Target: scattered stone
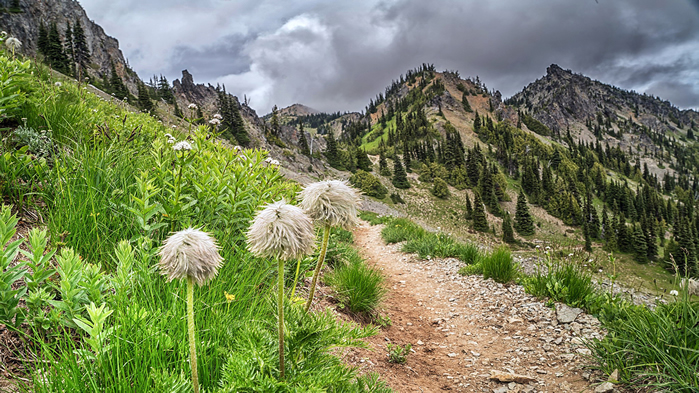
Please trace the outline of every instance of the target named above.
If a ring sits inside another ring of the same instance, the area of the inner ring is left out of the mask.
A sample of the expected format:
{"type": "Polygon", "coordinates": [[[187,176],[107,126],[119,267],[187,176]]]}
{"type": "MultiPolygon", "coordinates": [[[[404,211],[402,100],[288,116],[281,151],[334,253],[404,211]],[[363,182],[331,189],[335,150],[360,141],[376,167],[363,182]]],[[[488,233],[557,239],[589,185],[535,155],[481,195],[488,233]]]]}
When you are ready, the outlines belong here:
{"type": "Polygon", "coordinates": [[[507,386],[503,386],[496,388],[491,391],[494,393],[507,393],[508,391],[509,390],[507,386]]]}
{"type": "Polygon", "coordinates": [[[614,385],[610,382],[606,382],[596,387],[594,391],[596,393],[608,393],[613,392],[614,388],[614,385]]]}
{"type": "Polygon", "coordinates": [[[538,382],[535,378],[529,376],[511,373],[507,373],[502,371],[495,370],[491,370],[490,379],[506,383],[515,382],[521,384],[528,384],[532,382],[538,382]]]}
{"type": "Polygon", "coordinates": [[[609,382],[618,383],[619,379],[619,370],[617,369],[615,369],[610,375],[608,379],[609,382]]]}
{"type": "Polygon", "coordinates": [[[567,324],[573,322],[577,317],[577,316],[583,312],[583,310],[579,308],[573,308],[561,303],[556,303],[556,317],[558,322],[563,324],[567,324]]]}

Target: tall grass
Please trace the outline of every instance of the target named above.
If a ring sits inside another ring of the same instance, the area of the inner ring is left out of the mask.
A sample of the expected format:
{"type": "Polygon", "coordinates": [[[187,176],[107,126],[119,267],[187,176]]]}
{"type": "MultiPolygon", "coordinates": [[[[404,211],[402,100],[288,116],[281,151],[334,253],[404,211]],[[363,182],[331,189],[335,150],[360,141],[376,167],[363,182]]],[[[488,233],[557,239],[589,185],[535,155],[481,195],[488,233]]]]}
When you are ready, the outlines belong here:
{"type": "Polygon", "coordinates": [[[396,218],[387,223],[385,227],[381,230],[381,235],[384,241],[388,243],[396,243],[408,240],[420,238],[425,235],[426,231],[421,227],[408,219],[402,218],[396,218]]]}
{"type": "Polygon", "coordinates": [[[480,257],[480,253],[478,247],[470,243],[462,243],[443,233],[433,234],[435,233],[426,233],[421,237],[408,240],[402,247],[402,252],[417,253],[421,258],[434,257],[439,257],[443,258],[454,257],[459,259],[468,264],[476,263],[480,257]]]}
{"type": "Polygon", "coordinates": [[[547,255],[543,260],[542,264],[538,266],[535,273],[531,276],[526,278],[524,283],[526,291],[531,294],[538,297],[547,297],[557,301],[562,302],[574,307],[586,307],[595,294],[595,290],[592,280],[591,274],[587,273],[577,264],[573,262],[565,262],[547,255]]]}
{"type": "Polygon", "coordinates": [[[485,279],[491,278],[498,283],[507,283],[513,281],[516,277],[518,273],[518,266],[513,259],[509,247],[506,246],[502,246],[481,259],[482,272],[485,279]]]}
{"type": "Polygon", "coordinates": [[[376,310],[387,292],[384,284],[385,278],[379,269],[367,265],[365,261],[359,256],[355,250],[347,250],[348,257],[346,261],[338,266],[336,266],[332,272],[326,276],[327,282],[331,285],[335,292],[338,300],[351,311],[356,313],[371,314],[376,310]]]}

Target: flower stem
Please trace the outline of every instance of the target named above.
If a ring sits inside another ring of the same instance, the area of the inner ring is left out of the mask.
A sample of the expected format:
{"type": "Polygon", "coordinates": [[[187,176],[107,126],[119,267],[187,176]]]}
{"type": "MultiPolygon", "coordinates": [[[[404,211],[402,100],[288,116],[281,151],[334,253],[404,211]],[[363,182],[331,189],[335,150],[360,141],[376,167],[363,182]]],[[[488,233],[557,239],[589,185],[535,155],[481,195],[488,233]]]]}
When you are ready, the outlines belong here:
{"type": "Polygon", "coordinates": [[[306,312],[309,311],[312,303],[317,281],[321,268],[324,262],[327,250],[329,238],[330,231],[330,227],[327,223],[324,228],[323,242],[319,257],[314,274],[311,285],[308,299],[305,308],[306,312]]]}
{"type": "Polygon", "coordinates": [[[278,323],[279,345],[279,366],[281,379],[283,380],[285,376],[284,355],[284,262],[280,257],[278,260],[278,323]]]}
{"type": "Polygon", "coordinates": [[[199,393],[198,372],[197,368],[196,345],[194,317],[193,304],[193,282],[191,278],[187,278],[187,308],[188,330],[189,336],[190,358],[191,371],[192,375],[193,389],[194,393],[199,393]]]}

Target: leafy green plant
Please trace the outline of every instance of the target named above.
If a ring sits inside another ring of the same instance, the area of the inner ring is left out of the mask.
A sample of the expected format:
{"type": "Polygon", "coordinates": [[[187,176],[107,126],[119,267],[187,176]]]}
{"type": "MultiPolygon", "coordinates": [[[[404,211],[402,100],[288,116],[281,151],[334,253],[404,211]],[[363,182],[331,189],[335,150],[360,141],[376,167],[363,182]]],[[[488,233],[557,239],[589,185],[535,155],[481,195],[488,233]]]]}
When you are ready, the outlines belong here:
{"type": "Polygon", "coordinates": [[[454,238],[444,233],[427,233],[421,237],[408,240],[402,247],[402,251],[407,252],[416,252],[421,258],[436,257],[440,257],[444,258],[455,257],[469,264],[477,262],[480,257],[480,253],[478,249],[474,244],[457,242],[454,238]]]}
{"type": "Polygon", "coordinates": [[[528,293],[538,297],[548,297],[556,301],[562,302],[574,307],[585,307],[595,292],[591,275],[583,270],[578,264],[571,262],[565,262],[560,259],[554,258],[550,252],[537,267],[535,273],[531,276],[525,279],[525,288],[528,293]]]}
{"type": "Polygon", "coordinates": [[[426,232],[423,228],[409,220],[404,218],[396,218],[390,222],[382,229],[381,234],[384,241],[388,243],[396,243],[412,239],[416,239],[424,236],[426,232]]]}
{"type": "Polygon", "coordinates": [[[518,266],[513,259],[509,247],[505,246],[502,246],[481,259],[481,263],[484,277],[486,279],[491,278],[495,281],[501,283],[507,283],[515,279],[518,273],[518,266]]]}
{"type": "Polygon", "coordinates": [[[358,215],[360,219],[367,221],[372,225],[378,225],[385,224],[391,221],[394,218],[391,216],[386,216],[380,215],[376,213],[367,211],[361,211],[358,215]]]}
{"type": "Polygon", "coordinates": [[[20,239],[10,242],[16,231],[16,226],[18,219],[12,214],[9,206],[3,205],[0,211],[0,244],[3,248],[0,253],[0,322],[15,329],[19,328],[24,320],[25,314],[24,310],[19,306],[19,302],[27,292],[27,286],[22,286],[14,290],[14,284],[23,279],[26,273],[25,266],[26,263],[22,262],[12,265],[15,258],[19,253],[19,247],[24,240],[20,239]]]}
{"type": "Polygon", "coordinates": [[[359,170],[351,176],[349,180],[351,184],[361,190],[366,195],[380,199],[384,199],[389,191],[383,186],[379,179],[370,173],[362,170],[359,170]]]}
{"type": "Polygon", "coordinates": [[[410,352],[412,348],[412,344],[407,344],[404,346],[397,344],[392,344],[388,343],[387,347],[389,362],[397,364],[403,364],[407,361],[407,356],[410,352]]]}
{"type": "Polygon", "coordinates": [[[86,332],[88,336],[84,337],[85,343],[89,345],[90,350],[79,349],[74,352],[80,357],[83,362],[95,361],[99,367],[101,365],[105,356],[109,356],[112,346],[109,341],[116,328],[115,326],[105,327],[106,319],[114,312],[103,304],[98,307],[92,302],[86,308],[89,316],[89,320],[82,317],[78,317],[72,320],[79,328],[86,332]]]}

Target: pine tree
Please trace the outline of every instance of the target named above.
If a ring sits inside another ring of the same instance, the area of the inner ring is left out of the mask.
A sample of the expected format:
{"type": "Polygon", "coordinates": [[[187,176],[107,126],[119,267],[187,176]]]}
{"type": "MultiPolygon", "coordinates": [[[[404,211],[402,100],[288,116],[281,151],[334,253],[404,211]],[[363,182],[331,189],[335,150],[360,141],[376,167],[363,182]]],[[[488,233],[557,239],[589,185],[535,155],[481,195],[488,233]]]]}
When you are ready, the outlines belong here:
{"type": "Polygon", "coordinates": [[[388,166],[385,154],[384,149],[381,145],[380,147],[379,154],[379,171],[380,175],[385,176],[391,176],[391,172],[388,166]]]}
{"type": "MultiPolygon", "coordinates": [[[[64,52],[69,63],[70,64],[74,64],[75,53],[75,49],[73,35],[73,30],[69,21],[67,24],[64,41],[64,52]]],[[[68,70],[71,75],[75,75],[75,66],[69,66],[68,70]]]]}
{"type": "Polygon", "coordinates": [[[48,40],[46,54],[46,60],[49,65],[50,66],[58,71],[66,73],[69,68],[69,62],[64,51],[63,44],[60,37],[56,23],[52,23],[48,33],[48,40]]]}
{"type": "Polygon", "coordinates": [[[647,246],[646,237],[639,225],[635,226],[633,241],[634,253],[634,258],[637,262],[642,263],[647,262],[647,246]]]}
{"type": "Polygon", "coordinates": [[[628,229],[626,223],[626,219],[623,212],[617,217],[616,230],[617,244],[620,251],[625,252],[631,252],[633,245],[633,239],[629,234],[628,229]]]}
{"type": "Polygon", "coordinates": [[[475,196],[474,197],[473,220],[473,229],[482,232],[486,232],[490,230],[482,201],[478,192],[474,192],[475,196]]]}
{"type": "Polygon", "coordinates": [[[514,243],[515,241],[514,234],[512,226],[512,221],[509,212],[506,212],[502,223],[503,241],[507,243],[514,243]]]}
{"type": "Polygon", "coordinates": [[[402,189],[406,189],[411,188],[405,171],[401,162],[400,158],[396,155],[394,159],[394,171],[392,180],[392,184],[397,188],[402,189]]]}
{"type": "Polygon", "coordinates": [[[299,146],[302,154],[310,157],[310,151],[307,140],[305,136],[305,133],[302,121],[299,121],[299,146]]]}
{"type": "Polygon", "coordinates": [[[37,44],[37,48],[39,53],[47,57],[49,45],[48,36],[48,30],[42,20],[39,26],[39,30],[37,44]]]}
{"type": "Polygon", "coordinates": [[[281,126],[279,120],[278,109],[276,105],[274,105],[272,110],[272,114],[270,122],[271,126],[271,134],[276,137],[279,137],[281,130],[281,126]]]}
{"type": "Polygon", "coordinates": [[[465,197],[466,199],[466,213],[465,217],[467,220],[471,220],[473,216],[473,209],[470,198],[469,197],[467,193],[465,197]]]}
{"type": "Polygon", "coordinates": [[[472,109],[467,98],[468,96],[465,91],[464,91],[462,95],[462,105],[465,111],[469,113],[472,112],[472,109]]]}
{"type": "Polygon", "coordinates": [[[327,145],[325,155],[331,167],[340,170],[345,170],[343,163],[341,161],[338,149],[336,140],[332,131],[329,131],[326,137],[327,145]]]}
{"type": "Polygon", "coordinates": [[[592,252],[591,234],[590,233],[589,225],[586,221],[583,226],[583,231],[585,242],[585,250],[588,252],[592,252]]]}
{"type": "Polygon", "coordinates": [[[144,83],[138,83],[138,105],[141,110],[145,112],[150,113],[153,111],[154,107],[149,95],[147,88],[144,83]]]}
{"type": "Polygon", "coordinates": [[[534,234],[535,230],[534,227],[534,223],[529,211],[525,194],[521,189],[517,199],[515,218],[515,222],[514,229],[521,235],[526,236],[534,234]]]}
{"type": "Polygon", "coordinates": [[[91,55],[87,43],[83,27],[82,26],[80,20],[76,20],[73,29],[73,39],[74,53],[72,61],[75,63],[76,73],[80,81],[85,74],[85,71],[89,63],[90,57],[91,55]]]}
{"type": "Polygon", "coordinates": [[[433,195],[439,198],[443,199],[448,198],[450,194],[447,183],[442,179],[438,177],[434,179],[433,187],[431,191],[433,195]]]}
{"type": "Polygon", "coordinates": [[[126,100],[130,95],[128,90],[123,81],[117,72],[114,64],[112,61],[111,66],[111,72],[110,85],[112,92],[116,97],[116,98],[126,100]]]}
{"type": "Polygon", "coordinates": [[[357,163],[357,168],[363,170],[367,172],[372,172],[372,163],[367,154],[365,150],[361,148],[357,148],[355,156],[357,163]]]}

